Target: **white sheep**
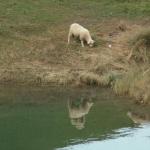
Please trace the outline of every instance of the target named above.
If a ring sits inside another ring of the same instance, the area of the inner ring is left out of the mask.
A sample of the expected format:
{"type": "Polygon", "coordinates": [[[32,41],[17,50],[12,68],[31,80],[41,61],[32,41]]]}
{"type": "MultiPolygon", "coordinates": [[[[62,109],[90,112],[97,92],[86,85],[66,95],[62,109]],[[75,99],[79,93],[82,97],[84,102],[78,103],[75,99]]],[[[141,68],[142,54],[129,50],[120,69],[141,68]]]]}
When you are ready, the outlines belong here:
{"type": "Polygon", "coordinates": [[[75,37],[79,38],[81,42],[82,47],[84,47],[84,42],[85,42],[91,47],[93,47],[95,41],[93,40],[92,39],[89,31],[87,31],[89,30],[85,28],[77,23],[74,23],[70,25],[70,27],[68,37],[68,45],[70,43],[70,39],[72,36],[75,37]]]}

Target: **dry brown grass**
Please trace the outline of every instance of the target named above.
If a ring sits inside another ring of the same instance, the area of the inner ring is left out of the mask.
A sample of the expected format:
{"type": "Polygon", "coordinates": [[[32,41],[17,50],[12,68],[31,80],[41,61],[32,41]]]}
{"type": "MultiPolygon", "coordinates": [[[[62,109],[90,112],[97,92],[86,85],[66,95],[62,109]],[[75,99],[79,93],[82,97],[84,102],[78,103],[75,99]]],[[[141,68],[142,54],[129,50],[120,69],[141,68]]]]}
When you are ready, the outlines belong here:
{"type": "Polygon", "coordinates": [[[135,24],[132,28],[123,35],[121,37],[119,41],[126,44],[126,51],[127,57],[125,57],[128,63],[128,69],[126,73],[122,74],[122,78],[117,80],[116,81],[113,87],[114,91],[118,94],[125,95],[132,97],[140,103],[149,103],[150,101],[150,93],[149,95],[150,87],[150,76],[149,72],[150,68],[149,69],[150,63],[150,44],[149,46],[150,38],[150,32],[149,28],[140,26],[141,25],[135,26],[135,24]]]}
{"type": "Polygon", "coordinates": [[[146,29],[140,25],[135,25],[130,22],[113,20],[109,22],[107,21],[93,24],[93,26],[89,26],[90,31],[95,34],[92,35],[98,44],[93,48],[86,47],[82,49],[80,43],[73,41],[68,47],[67,43],[68,25],[53,27],[47,27],[41,34],[23,34],[26,27],[18,32],[11,35],[15,38],[0,39],[2,44],[0,46],[1,50],[0,63],[1,68],[0,73],[0,82],[11,82],[27,84],[33,84],[46,85],[50,84],[73,85],[78,86],[82,85],[99,86],[111,86],[118,95],[128,95],[135,98],[139,103],[148,103],[149,99],[149,51],[149,36],[149,32],[142,32],[146,29]],[[145,39],[143,44],[143,37],[147,38],[145,39]],[[138,60],[133,56],[138,56],[138,60]],[[6,42],[3,44],[3,39],[6,42]],[[109,47],[110,43],[112,47],[109,47]]]}
{"type": "Polygon", "coordinates": [[[96,86],[107,86],[109,83],[109,77],[107,76],[101,75],[101,76],[92,72],[86,72],[88,71],[84,72],[81,72],[79,75],[79,80],[82,84],[83,83],[87,85],[96,86]]]}
{"type": "Polygon", "coordinates": [[[129,54],[128,59],[133,59],[137,62],[149,63],[150,61],[150,28],[144,28],[140,29],[136,34],[135,32],[134,36],[132,36],[131,40],[130,38],[131,51],[130,56],[129,54]]]}
{"type": "Polygon", "coordinates": [[[128,72],[120,79],[117,80],[114,85],[113,88],[115,92],[116,93],[120,95],[127,95],[133,98],[139,103],[149,103],[150,101],[150,92],[149,94],[150,88],[150,72],[147,68],[145,72],[145,70],[142,70],[138,68],[133,68],[135,69],[132,69],[128,72]]]}

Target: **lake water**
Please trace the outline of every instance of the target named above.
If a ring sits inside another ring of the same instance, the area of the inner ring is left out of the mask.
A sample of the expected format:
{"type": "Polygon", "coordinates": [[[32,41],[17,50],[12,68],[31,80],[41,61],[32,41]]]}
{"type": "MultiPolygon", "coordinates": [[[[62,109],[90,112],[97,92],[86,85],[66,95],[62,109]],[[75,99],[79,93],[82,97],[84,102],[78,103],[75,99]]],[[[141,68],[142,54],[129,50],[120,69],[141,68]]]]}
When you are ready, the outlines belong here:
{"type": "Polygon", "coordinates": [[[40,88],[36,87],[32,88],[2,87],[0,90],[0,150],[114,150],[150,150],[150,123],[146,117],[139,116],[131,111],[131,110],[126,103],[127,99],[115,97],[109,89],[89,88],[84,89],[82,88],[73,88],[75,89],[53,87],[49,88],[40,88]]]}

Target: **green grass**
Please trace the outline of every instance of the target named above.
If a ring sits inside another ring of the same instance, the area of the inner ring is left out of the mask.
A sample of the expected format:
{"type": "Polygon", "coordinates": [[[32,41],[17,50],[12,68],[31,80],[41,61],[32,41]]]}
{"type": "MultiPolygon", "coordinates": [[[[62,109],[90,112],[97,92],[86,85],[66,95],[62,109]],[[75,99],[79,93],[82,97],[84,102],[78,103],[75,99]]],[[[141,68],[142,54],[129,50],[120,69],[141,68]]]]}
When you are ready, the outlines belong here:
{"type": "MultiPolygon", "coordinates": [[[[150,14],[150,0],[5,0],[7,1],[0,0],[0,60],[0,65],[9,64],[9,65],[14,62],[18,62],[23,60],[28,61],[44,61],[48,63],[55,63],[60,64],[69,57],[81,57],[77,54],[66,53],[66,42],[68,31],[69,25],[73,22],[78,22],[82,24],[87,26],[94,34],[101,32],[104,28],[100,29],[95,25],[99,25],[104,19],[108,20],[114,18],[122,19],[126,18],[130,19],[143,18],[148,18],[150,14]]],[[[74,46],[75,51],[79,51],[81,49],[76,46],[74,46]]],[[[96,38],[97,42],[101,40],[100,38],[96,38]]],[[[63,63],[69,63],[68,59],[67,61],[63,63]]]]}
{"type": "Polygon", "coordinates": [[[63,26],[68,25],[73,22],[77,22],[89,25],[100,22],[104,19],[109,18],[123,18],[121,17],[128,18],[136,18],[149,17],[150,13],[150,0],[123,0],[125,1],[119,0],[79,0],[35,0],[12,0],[6,1],[0,0],[0,39],[12,39],[16,42],[16,34],[27,35],[47,34],[47,29],[52,27],[53,28],[59,25],[63,26]]]}
{"type": "Polygon", "coordinates": [[[48,24],[48,25],[60,23],[65,23],[66,21],[73,22],[71,21],[88,20],[95,20],[100,19],[104,17],[132,17],[130,18],[146,16],[148,17],[150,13],[150,1],[148,0],[123,0],[125,1],[119,0],[65,0],[14,0],[4,1],[0,0],[0,19],[2,24],[9,25],[14,24],[12,25],[27,24],[27,23],[34,24],[48,24]]]}
{"type": "Polygon", "coordinates": [[[129,0],[120,1],[118,0],[66,0],[36,0],[38,1],[32,0],[17,0],[3,1],[1,0],[0,13],[3,18],[8,21],[11,22],[29,21],[30,22],[34,21],[39,22],[56,22],[60,20],[68,19],[73,16],[75,17],[73,18],[84,17],[96,17],[115,16],[113,17],[122,16],[136,16],[149,15],[150,11],[150,5],[149,0],[129,0]]]}

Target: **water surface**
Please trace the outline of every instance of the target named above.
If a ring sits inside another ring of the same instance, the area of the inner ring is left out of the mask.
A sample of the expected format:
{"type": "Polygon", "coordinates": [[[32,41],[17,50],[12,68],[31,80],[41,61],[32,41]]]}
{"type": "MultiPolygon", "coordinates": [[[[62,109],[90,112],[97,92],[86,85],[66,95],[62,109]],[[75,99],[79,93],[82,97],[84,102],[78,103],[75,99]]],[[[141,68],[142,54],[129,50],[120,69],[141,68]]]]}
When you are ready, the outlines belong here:
{"type": "Polygon", "coordinates": [[[49,88],[30,88],[4,87],[0,89],[0,150],[93,150],[108,150],[113,148],[116,150],[136,149],[137,150],[149,150],[150,146],[150,125],[147,117],[142,117],[128,110],[128,105],[123,104],[127,99],[115,97],[110,90],[106,89],[91,88],[81,89],[78,88],[74,89],[53,87],[49,88]]]}

